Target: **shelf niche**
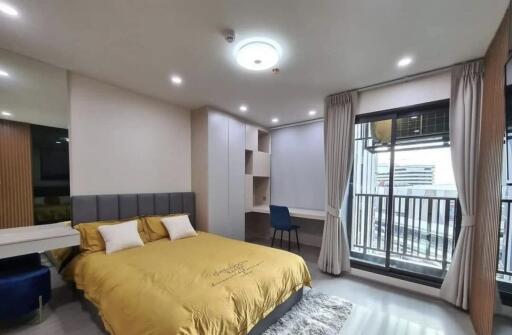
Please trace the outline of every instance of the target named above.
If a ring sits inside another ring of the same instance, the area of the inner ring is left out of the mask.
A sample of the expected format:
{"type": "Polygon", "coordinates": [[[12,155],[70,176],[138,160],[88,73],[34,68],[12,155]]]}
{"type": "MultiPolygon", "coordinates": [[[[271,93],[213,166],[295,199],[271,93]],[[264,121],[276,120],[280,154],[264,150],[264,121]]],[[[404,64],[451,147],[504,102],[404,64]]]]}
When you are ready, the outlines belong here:
{"type": "Polygon", "coordinates": [[[245,174],[248,175],[252,175],[253,173],[253,151],[245,149],[245,174]]]}
{"type": "Polygon", "coordinates": [[[270,153],[270,134],[267,132],[260,129],[258,129],[258,151],[261,152],[270,153]]]}
{"type": "Polygon", "coordinates": [[[268,206],[270,202],[270,178],[266,177],[253,177],[253,206],[264,206],[264,205],[268,206]]]}

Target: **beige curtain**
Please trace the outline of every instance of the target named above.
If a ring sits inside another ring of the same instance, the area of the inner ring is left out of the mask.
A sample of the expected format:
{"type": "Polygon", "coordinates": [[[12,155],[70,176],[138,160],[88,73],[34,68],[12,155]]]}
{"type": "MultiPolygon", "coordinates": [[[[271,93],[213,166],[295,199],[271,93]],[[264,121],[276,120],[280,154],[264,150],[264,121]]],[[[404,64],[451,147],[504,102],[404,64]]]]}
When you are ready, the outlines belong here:
{"type": "Polygon", "coordinates": [[[327,97],[325,104],[324,134],[326,181],[326,218],[323,231],[322,245],[318,262],[319,268],[325,272],[337,275],[350,270],[350,259],[349,246],[345,224],[342,220],[342,203],[349,181],[352,165],[354,140],[353,136],[354,122],[354,109],[357,93],[343,93],[327,97]]]}
{"type": "Polygon", "coordinates": [[[461,308],[467,310],[469,306],[470,281],[473,252],[474,228],[475,221],[477,194],[477,177],[480,131],[483,84],[483,63],[479,61],[465,64],[454,67],[452,71],[452,78],[450,108],[450,128],[451,154],[455,180],[462,213],[462,225],[458,241],[452,258],[452,262],[441,288],[441,298],[461,308]]]}

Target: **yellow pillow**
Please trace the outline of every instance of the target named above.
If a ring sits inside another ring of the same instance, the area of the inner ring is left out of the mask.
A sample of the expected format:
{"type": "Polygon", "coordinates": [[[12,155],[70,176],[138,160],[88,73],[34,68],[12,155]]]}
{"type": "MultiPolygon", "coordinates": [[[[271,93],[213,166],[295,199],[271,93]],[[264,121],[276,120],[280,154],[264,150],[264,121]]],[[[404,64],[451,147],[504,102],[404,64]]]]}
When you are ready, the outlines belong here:
{"type": "MultiPolygon", "coordinates": [[[[80,232],[81,237],[81,241],[80,248],[81,252],[86,254],[105,250],[106,246],[104,241],[100,233],[97,228],[103,225],[113,225],[128,221],[128,220],[118,221],[120,220],[111,220],[107,221],[99,221],[95,222],[78,224],[74,228],[80,232]]],[[[138,224],[138,231],[141,238],[144,243],[148,242],[149,240],[146,233],[144,229],[143,221],[141,218],[137,218],[138,224]]]]}
{"type": "MultiPolygon", "coordinates": [[[[71,255],[73,248],[74,247],[64,247],[66,248],[62,248],[51,250],[45,251],[45,253],[48,258],[55,268],[59,269],[63,262],[71,255]]],[[[60,222],[53,224],[56,225],[60,225],[66,227],[71,227],[71,221],[63,221],[65,222],[60,222]]]]}
{"type": "Polygon", "coordinates": [[[145,216],[144,219],[146,232],[150,241],[155,241],[164,238],[169,238],[169,234],[167,230],[161,221],[162,218],[186,214],[184,213],[178,213],[162,216],[157,215],[153,216],[145,216]]]}

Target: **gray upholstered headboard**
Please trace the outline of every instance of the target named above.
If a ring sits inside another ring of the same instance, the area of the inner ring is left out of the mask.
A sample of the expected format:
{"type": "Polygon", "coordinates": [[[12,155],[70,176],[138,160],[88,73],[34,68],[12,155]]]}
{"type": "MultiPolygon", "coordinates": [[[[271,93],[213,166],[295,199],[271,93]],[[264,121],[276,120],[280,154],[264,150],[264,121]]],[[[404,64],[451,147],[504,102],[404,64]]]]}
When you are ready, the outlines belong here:
{"type": "Polygon", "coordinates": [[[105,220],[127,219],[138,216],[153,215],[164,215],[176,213],[186,213],[190,214],[190,221],[195,228],[195,197],[193,192],[180,192],[178,193],[156,193],[134,194],[94,195],[71,196],[72,212],[72,219],[73,225],[86,222],[91,222],[105,220]]]}

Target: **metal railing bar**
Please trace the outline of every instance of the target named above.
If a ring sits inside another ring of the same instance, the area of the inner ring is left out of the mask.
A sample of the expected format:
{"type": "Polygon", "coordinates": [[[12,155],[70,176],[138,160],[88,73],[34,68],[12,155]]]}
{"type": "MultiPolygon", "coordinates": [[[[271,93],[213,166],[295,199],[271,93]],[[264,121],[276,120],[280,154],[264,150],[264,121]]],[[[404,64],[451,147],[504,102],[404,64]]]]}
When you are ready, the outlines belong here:
{"type": "Polygon", "coordinates": [[[367,240],[368,216],[368,198],[365,198],[364,205],[365,210],[364,211],[364,223],[363,227],[364,231],[363,235],[364,245],[365,246],[364,249],[363,253],[366,254],[367,240]]]}
{"type": "MultiPolygon", "coordinates": [[[[395,235],[395,228],[393,224],[393,233],[394,233],[393,237],[397,236],[396,237],[396,252],[399,253],[400,251],[400,232],[401,214],[400,216],[401,210],[401,206],[402,202],[400,201],[403,199],[399,196],[395,198],[398,198],[398,214],[397,231],[395,235]]],[[[393,213],[393,218],[395,218],[395,213],[393,213]]],[[[392,239],[395,240],[395,238],[392,239]]]]}
{"type": "Polygon", "coordinates": [[[431,247],[431,236],[432,230],[431,232],[432,220],[432,204],[433,200],[432,199],[428,199],[427,211],[427,243],[426,254],[427,259],[430,259],[431,247]]]}
{"type": "Polygon", "coordinates": [[[440,208],[441,200],[438,199],[437,202],[436,210],[437,214],[436,219],[436,234],[435,239],[436,237],[435,246],[435,257],[437,260],[438,254],[438,249],[439,235],[439,231],[440,213],[440,208]]]}
{"type": "Polygon", "coordinates": [[[381,249],[381,244],[382,226],[382,198],[380,197],[378,197],[378,233],[377,244],[377,248],[381,249]]]}
{"type": "Polygon", "coordinates": [[[409,199],[407,199],[405,200],[404,219],[404,238],[403,236],[404,244],[405,244],[403,252],[404,254],[408,254],[408,232],[409,226],[408,228],[409,218],[409,199]]]}
{"type": "MultiPolygon", "coordinates": [[[[395,197],[409,198],[420,199],[431,199],[452,200],[457,200],[457,198],[453,197],[444,197],[426,196],[406,195],[395,195],[395,197]]],[[[360,193],[355,193],[354,196],[355,197],[376,196],[386,198],[389,196],[385,194],[360,193]]],[[[512,200],[509,201],[512,202],[512,200]]]]}
{"type": "Polygon", "coordinates": [[[373,233],[375,225],[374,224],[374,198],[373,196],[369,199],[371,199],[370,212],[370,219],[369,224],[370,222],[371,226],[369,230],[369,234],[370,246],[373,246],[373,233]]]}
{"type": "Polygon", "coordinates": [[[442,268],[444,272],[447,268],[447,266],[448,260],[447,262],[448,252],[448,239],[449,219],[449,214],[450,204],[449,202],[445,202],[445,218],[444,227],[443,248],[443,264],[442,268]]]}
{"type": "Polygon", "coordinates": [[[417,248],[416,253],[418,257],[421,247],[421,242],[420,244],[421,234],[421,230],[422,216],[422,212],[423,204],[422,206],[423,199],[418,199],[419,201],[419,214],[418,227],[417,248]]]}

